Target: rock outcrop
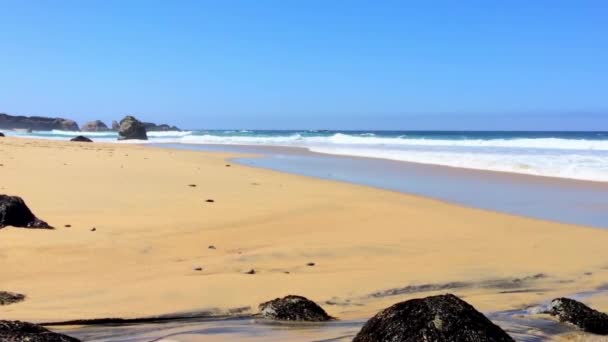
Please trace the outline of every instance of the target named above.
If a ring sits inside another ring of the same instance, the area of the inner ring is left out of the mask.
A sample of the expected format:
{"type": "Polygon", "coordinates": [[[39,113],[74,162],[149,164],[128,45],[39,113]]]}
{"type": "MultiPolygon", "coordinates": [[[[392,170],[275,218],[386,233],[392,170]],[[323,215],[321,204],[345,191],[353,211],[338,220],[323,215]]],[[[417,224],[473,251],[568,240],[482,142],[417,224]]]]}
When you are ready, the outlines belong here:
{"type": "Polygon", "coordinates": [[[515,342],[508,334],[469,304],[455,296],[450,294],[414,299],[396,304],[380,312],[366,323],[352,342],[378,342],[382,341],[401,342],[417,342],[422,341],[445,342],[515,342]]]}
{"type": "Polygon", "coordinates": [[[120,124],[115,120],[113,120],[111,126],[111,130],[114,131],[118,131],[120,127],[120,124]]]}
{"type": "Polygon", "coordinates": [[[603,313],[595,310],[578,301],[567,298],[557,298],[552,301],[550,307],[549,314],[558,318],[562,322],[570,323],[578,327],[584,331],[595,334],[604,335],[608,335],[608,314],[603,313]]]}
{"type": "Polygon", "coordinates": [[[10,292],[4,291],[0,291],[0,306],[13,304],[16,303],[23,301],[25,299],[25,295],[17,293],[10,292]]]}
{"type": "Polygon", "coordinates": [[[5,136],[1,131],[0,133],[0,137],[5,137],[5,136]]]}
{"type": "Polygon", "coordinates": [[[32,323],[17,321],[10,321],[0,320],[0,341],[7,342],[79,342],[78,339],[65,335],[52,332],[44,327],[32,323]]]}
{"type": "Polygon", "coordinates": [[[296,321],[310,321],[314,322],[327,321],[332,319],[321,307],[314,302],[302,296],[289,295],[283,298],[279,298],[260,304],[259,307],[262,317],[273,320],[296,321]]]}
{"type": "Polygon", "coordinates": [[[28,228],[33,228],[52,229],[52,227],[45,222],[37,218],[31,211],[20,197],[15,196],[1,195],[0,193],[0,228],[10,226],[28,228]]]}
{"type": "Polygon", "coordinates": [[[141,122],[132,116],[127,116],[120,121],[120,126],[118,131],[119,135],[118,139],[121,140],[135,139],[142,140],[148,140],[147,136],[146,129],[142,122],[141,122]]]}
{"type": "Polygon", "coordinates": [[[93,142],[90,138],[80,135],[75,137],[71,139],[70,140],[70,141],[77,142],[93,142]]]}
{"type": "Polygon", "coordinates": [[[88,122],[84,124],[81,128],[81,131],[86,132],[101,132],[110,131],[110,130],[105,123],[100,120],[96,120],[94,121],[88,122]]]}
{"type": "Polygon", "coordinates": [[[29,117],[25,116],[14,116],[0,113],[0,128],[7,129],[20,129],[29,130],[46,131],[55,130],[76,131],[80,130],[76,122],[72,120],[61,118],[54,118],[34,116],[29,117]]]}
{"type": "Polygon", "coordinates": [[[178,127],[174,126],[171,126],[167,124],[157,124],[149,122],[143,122],[143,124],[147,131],[151,132],[152,131],[181,131],[178,127]]]}

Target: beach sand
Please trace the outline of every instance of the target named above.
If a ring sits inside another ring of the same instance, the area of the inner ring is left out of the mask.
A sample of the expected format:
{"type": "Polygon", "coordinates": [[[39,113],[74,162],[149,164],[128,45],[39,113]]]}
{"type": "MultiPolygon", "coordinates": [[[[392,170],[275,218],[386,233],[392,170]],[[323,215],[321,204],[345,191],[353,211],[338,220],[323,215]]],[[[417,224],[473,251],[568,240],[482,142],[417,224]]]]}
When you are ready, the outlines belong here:
{"type": "MultiPolygon", "coordinates": [[[[0,308],[2,318],[39,322],[109,317],[139,317],[172,313],[214,310],[219,313],[246,306],[254,313],[258,303],[287,294],[300,294],[320,303],[331,315],[344,319],[368,318],[382,308],[408,298],[448,292],[460,295],[482,312],[520,308],[559,296],[597,288],[608,281],[608,231],[554,223],[471,209],[410,195],[247,167],[228,162],[226,153],[182,151],[125,144],[91,144],[10,138],[0,138],[0,193],[21,196],[37,216],[55,226],[56,230],[31,230],[11,227],[0,230],[0,289],[27,294],[26,301],[0,308]],[[253,268],[256,274],[244,274],[253,268]]],[[[597,309],[608,309],[608,301],[597,300],[597,309]]]]}

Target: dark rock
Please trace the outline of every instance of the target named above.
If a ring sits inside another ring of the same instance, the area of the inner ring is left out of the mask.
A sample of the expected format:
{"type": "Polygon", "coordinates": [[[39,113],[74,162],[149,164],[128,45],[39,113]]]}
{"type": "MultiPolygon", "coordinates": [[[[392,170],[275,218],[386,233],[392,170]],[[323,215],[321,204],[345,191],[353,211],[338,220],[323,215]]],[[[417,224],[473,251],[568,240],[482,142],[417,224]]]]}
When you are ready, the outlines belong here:
{"type": "Polygon", "coordinates": [[[120,124],[115,120],[112,121],[111,130],[114,131],[118,131],[120,127],[120,124]]]}
{"type": "Polygon", "coordinates": [[[147,136],[146,129],[142,123],[133,116],[127,116],[120,121],[120,126],[118,131],[119,135],[118,140],[127,140],[131,139],[144,140],[148,140],[147,136]]]}
{"type": "Polygon", "coordinates": [[[64,227],[69,228],[72,226],[70,224],[66,224],[65,226],[64,224],[64,227]]]}
{"type": "Polygon", "coordinates": [[[207,248],[210,249],[215,249],[217,248],[213,245],[211,245],[207,248]]]}
{"type": "Polygon", "coordinates": [[[309,262],[310,263],[306,263],[308,264],[306,265],[311,267],[317,265],[313,262],[309,262]]]}
{"type": "Polygon", "coordinates": [[[383,341],[400,342],[417,342],[422,341],[445,342],[485,342],[514,341],[509,335],[466,302],[451,294],[442,295],[410,300],[396,304],[380,312],[368,321],[354,339],[353,342],[379,342],[383,341]]]}
{"type": "Polygon", "coordinates": [[[91,229],[92,232],[96,231],[96,228],[94,227],[92,228],[91,229]]]}
{"type": "Polygon", "coordinates": [[[256,271],[253,269],[250,270],[246,272],[245,273],[245,274],[249,274],[251,275],[256,274],[256,271]]]}
{"type": "Polygon", "coordinates": [[[1,131],[0,133],[0,137],[5,137],[5,136],[1,131]]]}
{"type": "Polygon", "coordinates": [[[12,304],[23,301],[25,299],[25,295],[21,294],[3,291],[0,291],[0,306],[12,304]]]}
{"type": "Polygon", "coordinates": [[[143,124],[147,131],[181,131],[178,127],[165,124],[157,124],[149,122],[143,122],[143,124]]]}
{"type": "Polygon", "coordinates": [[[0,195],[0,228],[7,226],[21,227],[26,228],[39,228],[52,229],[52,227],[45,222],[39,219],[34,215],[21,198],[16,196],[0,195]]]}
{"type": "Polygon", "coordinates": [[[96,121],[91,121],[86,123],[81,127],[81,131],[86,132],[103,132],[108,131],[110,130],[106,124],[100,120],[94,120],[96,121]]]}
{"type": "Polygon", "coordinates": [[[94,142],[91,139],[81,135],[75,137],[71,139],[70,140],[70,141],[77,142],[94,142]]]}
{"type": "Polygon", "coordinates": [[[29,117],[25,116],[14,116],[0,113],[0,128],[9,129],[35,130],[42,131],[59,130],[74,131],[78,131],[79,128],[76,122],[72,120],[61,118],[54,118],[34,116],[29,117]]]}
{"type": "Polygon", "coordinates": [[[226,164],[225,167],[231,167],[231,164],[226,164]]]}
{"type": "Polygon", "coordinates": [[[206,202],[210,203],[214,203],[215,201],[212,199],[207,199],[206,202]]]}
{"type": "Polygon", "coordinates": [[[285,297],[276,299],[260,304],[259,307],[261,314],[264,318],[276,320],[297,321],[311,321],[316,322],[323,321],[327,321],[332,319],[321,307],[312,301],[302,296],[289,295],[285,297]]]}
{"type": "Polygon", "coordinates": [[[551,303],[549,313],[553,316],[557,316],[561,322],[567,322],[575,325],[584,331],[591,333],[602,335],[608,335],[608,314],[603,313],[595,310],[578,301],[567,298],[556,298],[551,303]]]}
{"type": "Polygon", "coordinates": [[[194,267],[193,270],[196,271],[201,271],[204,269],[201,267],[194,267]]]}
{"type": "Polygon", "coordinates": [[[53,332],[41,326],[32,323],[17,321],[10,321],[0,320],[0,341],[7,342],[78,342],[79,340],[75,338],[53,332]]]}
{"type": "Polygon", "coordinates": [[[191,187],[195,187],[198,185],[194,184],[190,184],[187,186],[191,187]]]}

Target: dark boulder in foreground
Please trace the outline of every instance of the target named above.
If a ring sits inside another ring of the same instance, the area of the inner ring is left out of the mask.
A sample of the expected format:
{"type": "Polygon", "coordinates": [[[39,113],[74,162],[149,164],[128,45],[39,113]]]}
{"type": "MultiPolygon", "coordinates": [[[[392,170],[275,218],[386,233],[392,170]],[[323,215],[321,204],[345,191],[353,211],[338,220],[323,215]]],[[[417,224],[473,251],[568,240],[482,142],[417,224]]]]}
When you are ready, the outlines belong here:
{"type": "Polygon", "coordinates": [[[20,302],[24,300],[25,299],[25,295],[17,293],[2,291],[0,291],[0,306],[4,305],[8,305],[20,302]]]}
{"type": "Polygon", "coordinates": [[[108,131],[110,130],[105,123],[100,120],[96,120],[94,121],[88,122],[84,124],[81,128],[81,131],[86,132],[101,132],[108,131]]]}
{"type": "Polygon", "coordinates": [[[296,321],[310,321],[314,322],[327,321],[332,319],[321,307],[312,301],[302,296],[289,295],[283,298],[279,298],[260,304],[259,307],[261,314],[264,318],[275,320],[296,321]]]}
{"type": "Polygon", "coordinates": [[[0,133],[0,137],[5,137],[5,136],[1,131],[0,133]]]}
{"type": "Polygon", "coordinates": [[[91,139],[81,135],[75,137],[71,139],[70,140],[70,141],[77,142],[94,142],[91,139]]]}
{"type": "Polygon", "coordinates": [[[64,335],[52,332],[42,326],[31,323],[18,321],[8,321],[0,320],[0,341],[7,342],[78,342],[78,339],[64,335]]]}
{"type": "Polygon", "coordinates": [[[417,342],[422,341],[445,342],[485,342],[514,341],[506,332],[492,322],[468,303],[451,294],[442,295],[410,300],[396,304],[380,312],[368,321],[354,339],[353,342],[417,342]]]}
{"type": "Polygon", "coordinates": [[[127,116],[120,121],[119,131],[118,129],[119,136],[118,139],[121,140],[135,139],[140,140],[148,140],[147,136],[146,129],[142,122],[141,122],[132,116],[127,116]]]}
{"type": "Polygon", "coordinates": [[[20,197],[15,196],[1,195],[0,193],[0,228],[7,226],[30,228],[41,228],[52,229],[52,227],[45,222],[37,218],[31,211],[20,197]]]}
{"type": "Polygon", "coordinates": [[[552,301],[549,312],[552,316],[556,316],[562,322],[567,322],[575,325],[584,331],[591,333],[603,335],[608,335],[608,314],[597,311],[576,300],[565,298],[557,298],[552,301]]]}

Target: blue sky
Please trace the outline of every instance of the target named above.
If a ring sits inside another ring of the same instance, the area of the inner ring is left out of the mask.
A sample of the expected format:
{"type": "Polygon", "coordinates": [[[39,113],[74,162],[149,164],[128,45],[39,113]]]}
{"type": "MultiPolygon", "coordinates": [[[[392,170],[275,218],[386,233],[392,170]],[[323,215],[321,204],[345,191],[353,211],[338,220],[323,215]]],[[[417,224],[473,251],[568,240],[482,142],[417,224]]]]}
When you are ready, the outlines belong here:
{"type": "Polygon", "coordinates": [[[608,1],[368,1],[314,0],[184,1],[52,0],[0,1],[0,111],[14,114],[66,116],[82,121],[98,118],[109,121],[130,112],[146,120],[168,122],[191,128],[305,128],[398,129],[608,129],[608,1]]]}

